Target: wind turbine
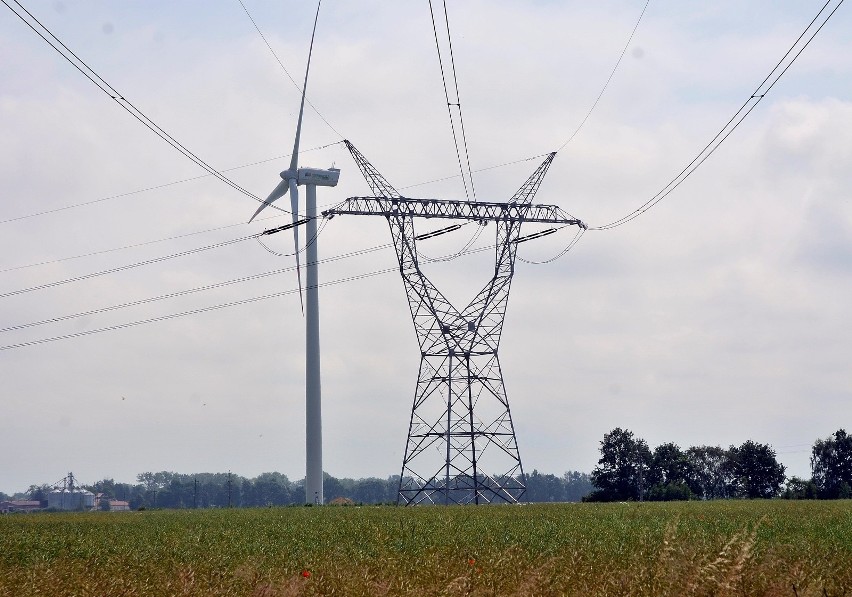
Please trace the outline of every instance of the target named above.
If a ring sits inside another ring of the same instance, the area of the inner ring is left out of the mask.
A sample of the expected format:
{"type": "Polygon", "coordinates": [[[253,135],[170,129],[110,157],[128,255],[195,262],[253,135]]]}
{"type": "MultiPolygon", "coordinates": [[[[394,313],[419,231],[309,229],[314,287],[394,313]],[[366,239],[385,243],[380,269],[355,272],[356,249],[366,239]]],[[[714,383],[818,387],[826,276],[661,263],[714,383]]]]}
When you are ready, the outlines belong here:
{"type": "Polygon", "coordinates": [[[302,301],[300,264],[299,225],[307,224],[306,271],[305,300],[301,302],[306,324],[306,462],[305,495],[306,503],[320,505],[324,503],[323,486],[320,357],[319,333],[317,225],[316,186],[337,186],[340,170],[332,167],[327,170],[307,167],[298,168],[299,146],[305,99],[312,50],[321,1],[317,8],[310,46],[292,155],[289,168],[280,173],[281,180],[251,218],[249,223],[266,207],[289,192],[291,199],[292,223],[300,298],[302,301]],[[305,185],[307,204],[304,220],[299,218],[298,185],[305,185]]]}

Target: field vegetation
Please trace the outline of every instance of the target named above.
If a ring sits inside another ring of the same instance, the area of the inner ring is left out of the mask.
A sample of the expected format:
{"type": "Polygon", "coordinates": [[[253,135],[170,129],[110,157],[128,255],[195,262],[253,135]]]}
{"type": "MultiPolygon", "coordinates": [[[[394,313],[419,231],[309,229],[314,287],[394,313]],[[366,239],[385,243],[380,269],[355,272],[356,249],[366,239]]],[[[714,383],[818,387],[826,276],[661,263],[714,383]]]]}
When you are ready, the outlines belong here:
{"type": "Polygon", "coordinates": [[[138,596],[161,595],[281,596],[300,595],[656,595],[838,596],[852,593],[852,504],[848,501],[741,501],[577,504],[476,507],[303,507],[127,512],[52,513],[0,516],[0,597],[37,595],[138,596]]]}

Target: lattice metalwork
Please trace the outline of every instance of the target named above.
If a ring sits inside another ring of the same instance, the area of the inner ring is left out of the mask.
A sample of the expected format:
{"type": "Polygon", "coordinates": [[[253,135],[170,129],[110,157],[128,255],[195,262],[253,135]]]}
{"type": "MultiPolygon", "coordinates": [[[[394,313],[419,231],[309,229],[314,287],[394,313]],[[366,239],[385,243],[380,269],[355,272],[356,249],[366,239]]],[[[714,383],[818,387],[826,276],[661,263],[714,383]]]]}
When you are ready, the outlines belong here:
{"type": "Polygon", "coordinates": [[[375,197],[352,197],[339,206],[323,213],[327,217],[338,215],[383,215],[388,221],[421,354],[421,359],[397,499],[407,504],[436,503],[449,504],[517,502],[525,492],[525,478],[499,361],[498,352],[521,227],[524,221],[585,226],[556,207],[530,203],[555,155],[549,155],[507,204],[403,198],[350,142],[346,143],[375,197]],[[414,217],[464,219],[496,223],[495,267],[491,279],[464,309],[457,309],[428,279],[419,267],[413,221],[414,217]]]}

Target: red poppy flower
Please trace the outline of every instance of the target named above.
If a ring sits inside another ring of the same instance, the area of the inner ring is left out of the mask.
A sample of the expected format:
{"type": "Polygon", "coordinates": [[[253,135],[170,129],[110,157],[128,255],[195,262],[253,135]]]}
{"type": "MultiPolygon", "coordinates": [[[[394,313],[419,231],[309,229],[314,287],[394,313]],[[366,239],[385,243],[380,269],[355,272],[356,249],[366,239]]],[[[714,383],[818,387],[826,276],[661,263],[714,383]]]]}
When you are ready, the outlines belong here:
{"type": "Polygon", "coordinates": [[[476,562],[476,560],[472,558],[471,557],[468,561],[468,563],[470,566],[474,566],[476,562]]]}
{"type": "Polygon", "coordinates": [[[309,578],[311,576],[311,572],[309,570],[305,569],[301,571],[301,576],[305,578],[309,578]]]}

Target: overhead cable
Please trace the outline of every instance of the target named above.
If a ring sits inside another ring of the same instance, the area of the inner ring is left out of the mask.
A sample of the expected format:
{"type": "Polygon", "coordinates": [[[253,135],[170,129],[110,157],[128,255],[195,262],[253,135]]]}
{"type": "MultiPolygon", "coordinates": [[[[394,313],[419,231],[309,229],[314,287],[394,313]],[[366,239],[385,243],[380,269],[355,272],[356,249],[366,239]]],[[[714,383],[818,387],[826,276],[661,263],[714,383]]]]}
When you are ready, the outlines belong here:
{"type": "Polygon", "coordinates": [[[622,51],[600,92],[587,113],[575,130],[565,142],[559,147],[557,151],[561,151],[564,147],[570,143],[582,128],[596,107],[611,81],[623,58],[631,42],[648,7],[650,0],[647,0],[622,51]]]}
{"type": "MultiPolygon", "coordinates": [[[[209,173],[235,190],[256,201],[263,203],[262,199],[239,185],[214,168],[178,141],[152,120],[106,81],[56,36],[17,0],[12,0],[24,14],[15,9],[7,0],[0,0],[5,5],[23,22],[67,61],[129,114],[176,150],[209,173]]],[[[276,209],[289,213],[286,209],[276,206],[272,206],[276,209]]]]}
{"type": "Polygon", "coordinates": [[[465,192],[466,199],[470,200],[470,194],[476,199],[469,159],[469,154],[463,124],[460,99],[458,93],[458,86],[452,51],[452,44],[446,7],[444,2],[444,13],[451,58],[451,68],[455,86],[455,102],[451,102],[448,89],[443,60],[432,3],[433,0],[429,0],[430,13],[442,81],[456,154],[465,192]],[[470,193],[469,192],[457,136],[452,108],[455,105],[459,111],[460,131],[461,131],[470,180],[470,193]]]}
{"type": "MultiPolygon", "coordinates": [[[[278,63],[285,74],[300,93],[302,93],[302,89],[286,68],[259,27],[244,3],[243,0],[237,0],[274,58],[278,63]]],[[[345,138],[339,131],[338,132],[309,100],[305,98],[306,102],[309,106],[332,131],[340,137],[341,141],[345,138]]]]}
{"type": "Polygon", "coordinates": [[[839,8],[844,0],[827,0],[820,10],[766,77],[728,121],[688,164],[656,194],[632,212],[610,223],[598,226],[590,226],[590,230],[608,230],[622,225],[636,218],[653,207],[672,192],[702,164],[733,132],[763,99],[792,65],[839,8]],[[826,12],[830,5],[836,2],[836,6],[820,21],[820,17],[826,12]],[[805,38],[810,31],[810,36],[805,38]]]}
{"type": "MultiPolygon", "coordinates": [[[[138,299],[110,306],[98,308],[76,313],[53,317],[26,323],[8,326],[0,329],[0,333],[9,332],[78,318],[170,299],[256,280],[296,270],[296,266],[290,266],[265,272],[182,290],[142,299],[138,299]]],[[[352,251],[335,256],[318,260],[317,264],[325,264],[390,248],[392,244],[389,243],[352,251]]]]}
{"type": "Polygon", "coordinates": [[[95,272],[26,288],[0,293],[0,298],[4,298],[54,287],[110,274],[181,257],[241,242],[255,237],[258,235],[250,235],[238,238],[163,256],[95,272]]]}
{"type": "MultiPolygon", "coordinates": [[[[0,273],[4,273],[23,269],[73,260],[116,252],[118,251],[141,247],[184,238],[201,234],[223,230],[239,226],[245,226],[247,222],[241,222],[182,234],[175,235],[168,237],[126,245],[70,256],[40,262],[21,265],[0,269],[0,273]]],[[[258,218],[258,221],[273,219],[279,217],[279,215],[275,215],[264,218],[258,218]]]]}
{"type": "MultiPolygon", "coordinates": [[[[152,318],[123,323],[96,329],[88,330],[13,344],[0,347],[0,351],[21,348],[45,343],[74,338],[110,331],[134,327],[146,324],[174,319],[178,318],[260,301],[287,295],[300,293],[300,289],[291,289],[284,291],[210,306],[152,318]]],[[[397,272],[399,267],[393,267],[317,284],[316,287],[324,287],[367,278],[388,273],[397,272]]]]}
{"type": "MultiPolygon", "coordinates": [[[[284,291],[214,305],[151,318],[129,322],[88,330],[1,346],[0,351],[10,350],[52,342],[134,327],[151,323],[159,322],[207,312],[256,302],[273,298],[299,293],[301,289],[295,288],[284,291]]],[[[341,284],[399,271],[397,266],[342,278],[317,284],[317,288],[341,284]]],[[[493,249],[493,245],[489,245],[468,251],[472,253],[493,249]]],[[[38,321],[32,325],[39,325],[38,321]]],[[[108,308],[103,311],[112,310],[108,308]]],[[[114,308],[122,308],[118,306],[114,308]]]]}
{"type": "MultiPolygon", "coordinates": [[[[145,188],[113,195],[83,202],[50,209],[11,218],[0,220],[0,224],[10,223],[16,221],[66,210],[131,196],[145,192],[156,190],[213,176],[214,175],[210,173],[205,174],[151,186],[145,188]]],[[[278,160],[291,156],[287,154],[220,170],[220,172],[228,172],[278,160]]],[[[337,141],[305,150],[300,150],[300,154],[323,149],[342,143],[342,141],[337,141]]]]}

